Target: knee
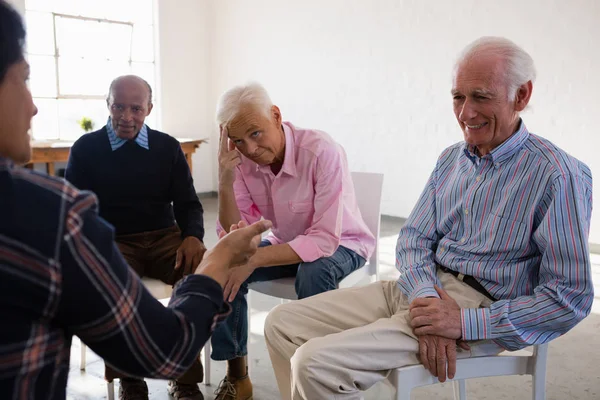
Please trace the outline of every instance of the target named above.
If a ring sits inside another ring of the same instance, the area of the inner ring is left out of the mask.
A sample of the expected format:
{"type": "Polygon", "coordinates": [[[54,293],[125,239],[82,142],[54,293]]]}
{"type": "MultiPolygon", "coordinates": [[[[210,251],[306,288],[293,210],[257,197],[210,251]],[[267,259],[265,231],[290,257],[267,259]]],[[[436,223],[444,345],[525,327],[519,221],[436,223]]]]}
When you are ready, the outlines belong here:
{"type": "Polygon", "coordinates": [[[290,314],[288,310],[288,304],[280,304],[270,311],[265,321],[264,330],[264,334],[267,345],[271,347],[279,341],[288,339],[293,335],[289,328],[293,329],[293,324],[289,323],[290,314]]]}
{"type": "Polygon", "coordinates": [[[304,263],[299,267],[296,278],[295,285],[296,293],[300,299],[304,298],[330,290],[336,289],[336,283],[331,269],[327,262],[314,262],[312,263],[304,263]]]}
{"type": "Polygon", "coordinates": [[[292,381],[301,386],[305,385],[310,382],[317,383],[324,374],[322,373],[325,366],[321,359],[322,354],[325,349],[321,346],[319,338],[315,338],[310,340],[297,349],[291,359],[291,369],[292,381]]]}

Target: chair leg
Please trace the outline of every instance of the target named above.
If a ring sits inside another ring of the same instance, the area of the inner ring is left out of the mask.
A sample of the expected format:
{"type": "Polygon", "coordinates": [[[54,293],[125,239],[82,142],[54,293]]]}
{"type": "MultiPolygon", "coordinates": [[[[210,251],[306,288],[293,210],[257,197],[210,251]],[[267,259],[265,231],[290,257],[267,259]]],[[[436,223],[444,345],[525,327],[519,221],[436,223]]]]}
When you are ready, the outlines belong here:
{"type": "Polygon", "coordinates": [[[395,400],[411,400],[411,388],[401,387],[395,387],[396,391],[395,400]]]}
{"type": "Polygon", "coordinates": [[[110,382],[107,382],[107,392],[108,400],[114,400],[114,380],[110,382]]]}
{"type": "Polygon", "coordinates": [[[204,347],[204,381],[205,385],[209,386],[211,383],[210,378],[211,380],[211,366],[210,364],[211,360],[210,356],[211,352],[211,342],[210,338],[209,338],[204,347]]]}
{"type": "Polygon", "coordinates": [[[545,379],[545,368],[543,368],[543,371],[535,371],[532,377],[532,400],[546,400],[545,389],[546,384],[545,379]]]}
{"type": "Polygon", "coordinates": [[[80,354],[81,352],[80,361],[80,370],[85,371],[86,369],[86,346],[80,338],[80,354]]]}
{"type": "Polygon", "coordinates": [[[248,290],[247,297],[247,313],[248,311],[247,320],[248,331],[247,350],[247,373],[250,378],[251,365],[250,350],[250,346],[251,324],[251,299],[252,295],[251,294],[252,290],[248,290]]]}
{"type": "Polygon", "coordinates": [[[457,400],[466,400],[466,384],[465,380],[460,380],[456,381],[452,381],[454,395],[454,399],[457,400]]]}

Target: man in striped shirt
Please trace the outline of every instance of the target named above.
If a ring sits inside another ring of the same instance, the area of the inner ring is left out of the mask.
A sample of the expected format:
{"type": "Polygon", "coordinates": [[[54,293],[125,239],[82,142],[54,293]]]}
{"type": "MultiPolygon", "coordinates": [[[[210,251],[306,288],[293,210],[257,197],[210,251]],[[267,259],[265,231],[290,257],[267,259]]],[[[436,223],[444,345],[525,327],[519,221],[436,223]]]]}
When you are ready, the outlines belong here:
{"type": "Polygon", "coordinates": [[[256,251],[261,233],[270,227],[270,223],[263,221],[228,234],[211,251],[207,252],[197,269],[177,283],[168,308],[161,305],[145,288],[133,269],[129,267],[115,244],[113,228],[99,216],[96,195],[76,189],[65,181],[16,166],[28,161],[31,154],[29,131],[31,118],[37,111],[27,86],[29,67],[23,56],[24,27],[19,15],[4,0],[0,0],[0,322],[0,399],[65,399],[72,337],[76,335],[117,371],[134,376],[168,379],[180,378],[192,364],[218,321],[228,316],[229,306],[223,299],[223,287],[229,276],[229,267],[245,263],[256,251]]]}
{"type": "Polygon", "coordinates": [[[390,370],[420,362],[442,381],[455,375],[457,357],[492,354],[547,342],[567,332],[588,315],[593,299],[588,243],[592,203],[592,178],[588,167],[547,140],[529,132],[520,117],[531,97],[535,72],[531,57],[511,41],[501,38],[482,38],[468,46],[456,64],[452,92],[455,114],[465,140],[452,146],[441,154],[418,202],[398,236],[396,265],[401,274],[397,282],[378,282],[366,287],[335,291],[277,307],[267,319],[265,336],[283,399],[358,399],[362,390],[385,378],[390,370]]]}

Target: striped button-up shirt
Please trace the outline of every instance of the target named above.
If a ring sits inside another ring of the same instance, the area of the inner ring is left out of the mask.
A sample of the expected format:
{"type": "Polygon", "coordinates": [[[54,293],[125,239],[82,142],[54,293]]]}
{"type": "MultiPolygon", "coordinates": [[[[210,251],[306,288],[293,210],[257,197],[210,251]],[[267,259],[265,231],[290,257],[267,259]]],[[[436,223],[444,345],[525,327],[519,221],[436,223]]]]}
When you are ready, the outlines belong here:
{"type": "Polygon", "coordinates": [[[168,308],[160,304],[145,288],[133,270],[129,268],[113,241],[113,228],[97,216],[97,200],[92,193],[79,191],[65,181],[14,166],[11,162],[0,157],[0,322],[0,399],[65,399],[72,336],[76,335],[116,370],[131,375],[166,379],[179,377],[188,369],[209,337],[217,320],[225,318],[230,308],[223,301],[223,293],[219,284],[206,276],[192,275],[185,277],[176,287],[168,308]]]}
{"type": "Polygon", "coordinates": [[[489,339],[510,350],[547,342],[567,332],[589,313],[593,299],[588,239],[592,205],[592,177],[588,167],[547,140],[528,132],[522,121],[519,130],[484,157],[477,157],[474,149],[460,142],[442,153],[417,204],[400,233],[397,244],[397,267],[401,273],[398,283],[401,290],[412,300],[418,297],[438,297],[433,285],[441,285],[436,276],[437,264],[473,277],[497,300],[489,308],[461,309],[463,340],[489,339]]]}
{"type": "MultiPolygon", "coordinates": [[[[124,145],[128,141],[118,137],[112,125],[112,121],[109,116],[106,127],[111,148],[114,151],[118,149],[124,145]]],[[[148,130],[147,125],[144,124],[136,136],[134,140],[136,144],[145,149],[149,151],[148,130]]]]}

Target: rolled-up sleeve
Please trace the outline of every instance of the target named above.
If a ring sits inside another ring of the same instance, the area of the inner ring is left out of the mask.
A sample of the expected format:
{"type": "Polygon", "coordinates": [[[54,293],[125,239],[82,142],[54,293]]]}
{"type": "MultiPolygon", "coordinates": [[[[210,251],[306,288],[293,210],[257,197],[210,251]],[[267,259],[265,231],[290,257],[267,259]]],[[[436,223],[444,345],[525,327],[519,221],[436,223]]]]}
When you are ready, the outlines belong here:
{"type": "Polygon", "coordinates": [[[314,213],[310,227],[303,234],[296,237],[288,243],[304,262],[311,262],[323,257],[328,257],[334,254],[340,243],[342,228],[343,202],[345,187],[344,176],[348,168],[345,154],[340,145],[331,145],[324,149],[317,159],[316,180],[314,190],[314,213]]]}
{"type": "MultiPolygon", "coordinates": [[[[233,187],[236,203],[242,220],[250,224],[261,220],[262,215],[252,198],[248,188],[244,180],[242,172],[240,171],[240,167],[236,167],[235,174],[236,175],[233,187]]],[[[218,235],[225,230],[217,218],[216,230],[218,235]]]]}

